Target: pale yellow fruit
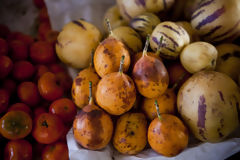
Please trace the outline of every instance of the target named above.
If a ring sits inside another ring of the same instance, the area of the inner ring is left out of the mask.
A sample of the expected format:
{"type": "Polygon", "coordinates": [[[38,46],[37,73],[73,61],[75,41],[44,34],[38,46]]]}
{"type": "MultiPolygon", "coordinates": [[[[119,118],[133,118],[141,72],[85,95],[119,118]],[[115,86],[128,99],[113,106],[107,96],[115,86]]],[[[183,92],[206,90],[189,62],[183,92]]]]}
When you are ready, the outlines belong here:
{"type": "Polygon", "coordinates": [[[111,7],[105,12],[103,22],[103,24],[105,32],[109,31],[108,30],[107,24],[106,23],[106,19],[109,19],[109,21],[111,25],[112,29],[116,28],[120,26],[124,26],[128,25],[127,21],[125,21],[121,15],[117,6],[115,5],[111,7]]]}
{"type": "Polygon", "coordinates": [[[204,70],[214,70],[216,65],[216,61],[217,59],[218,53],[215,47],[209,43],[205,42],[202,42],[198,41],[200,42],[195,42],[190,44],[184,48],[180,55],[180,59],[181,63],[186,70],[191,73],[195,73],[204,70]]]}
{"type": "Polygon", "coordinates": [[[57,55],[61,61],[69,66],[76,68],[85,68],[90,64],[91,54],[92,50],[96,48],[99,43],[101,39],[101,34],[97,27],[96,27],[90,23],[87,22],[82,20],[76,20],[78,21],[73,21],[65,25],[59,35],[57,39],[56,48],[57,55]]]}

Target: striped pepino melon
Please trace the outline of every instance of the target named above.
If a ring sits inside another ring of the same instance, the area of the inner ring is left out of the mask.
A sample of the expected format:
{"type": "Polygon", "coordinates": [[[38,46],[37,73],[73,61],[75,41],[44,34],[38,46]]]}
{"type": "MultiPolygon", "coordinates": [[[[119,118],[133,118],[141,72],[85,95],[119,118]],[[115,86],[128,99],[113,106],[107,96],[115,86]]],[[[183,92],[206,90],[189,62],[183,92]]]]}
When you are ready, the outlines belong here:
{"type": "Polygon", "coordinates": [[[234,131],[239,125],[238,112],[240,101],[240,90],[236,83],[229,77],[225,74],[219,72],[211,71],[202,71],[195,74],[184,83],[180,89],[178,93],[177,100],[177,104],[178,110],[185,123],[189,128],[196,138],[202,141],[211,142],[217,142],[221,141],[234,131]]]}
{"type": "Polygon", "coordinates": [[[134,17],[146,12],[159,13],[157,12],[168,10],[174,4],[175,0],[116,0],[117,4],[120,11],[120,13],[125,20],[128,21],[129,21],[134,17]]]}
{"type": "Polygon", "coordinates": [[[161,37],[163,37],[163,40],[159,52],[160,50],[160,56],[165,58],[168,59],[176,59],[179,55],[183,48],[190,43],[190,38],[186,30],[182,27],[173,22],[169,21],[165,21],[157,25],[153,31],[150,38],[150,45],[152,49],[152,50],[156,51],[158,47],[160,40],[161,37]]]}
{"type": "Polygon", "coordinates": [[[205,41],[212,42],[231,41],[235,39],[239,36],[240,32],[240,1],[238,0],[202,0],[197,6],[191,17],[191,22],[192,26],[196,29],[197,32],[205,41]]]}
{"type": "Polygon", "coordinates": [[[146,38],[148,34],[151,34],[154,28],[160,23],[160,20],[155,14],[147,12],[143,14],[137,16],[132,19],[131,18],[130,25],[131,27],[139,33],[142,37],[142,38],[146,38]]]}

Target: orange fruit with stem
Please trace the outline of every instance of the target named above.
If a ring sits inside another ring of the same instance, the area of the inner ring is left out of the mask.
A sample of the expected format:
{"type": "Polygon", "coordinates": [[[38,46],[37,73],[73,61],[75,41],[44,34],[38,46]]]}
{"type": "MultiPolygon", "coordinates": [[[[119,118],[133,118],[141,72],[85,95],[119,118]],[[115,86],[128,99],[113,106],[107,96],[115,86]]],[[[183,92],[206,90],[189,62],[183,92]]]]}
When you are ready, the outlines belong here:
{"type": "Polygon", "coordinates": [[[168,73],[162,61],[157,58],[148,55],[147,49],[149,44],[149,37],[148,35],[146,42],[143,52],[142,57],[138,60],[134,66],[132,74],[133,78],[134,81],[140,94],[148,98],[155,98],[159,96],[165,92],[168,87],[169,79],[168,73]]]}
{"type": "Polygon", "coordinates": [[[136,93],[135,86],[133,81],[128,75],[123,73],[124,56],[123,55],[121,61],[120,65],[119,72],[114,72],[107,75],[102,78],[99,82],[97,87],[96,96],[96,100],[98,105],[102,108],[109,113],[113,115],[120,115],[130,110],[133,106],[136,100],[136,93]]]}
{"type": "Polygon", "coordinates": [[[104,40],[100,43],[96,49],[94,56],[94,63],[96,71],[100,77],[104,77],[103,76],[113,72],[117,72],[119,68],[120,64],[121,57],[124,56],[125,56],[125,62],[123,66],[123,72],[127,72],[128,69],[130,65],[130,54],[128,50],[124,44],[119,40],[115,37],[112,31],[109,20],[107,18],[107,23],[110,35],[104,40]]]}
{"type": "Polygon", "coordinates": [[[161,114],[160,116],[159,107],[156,99],[155,104],[157,110],[158,116],[158,117],[153,120],[150,124],[148,130],[148,141],[152,149],[158,153],[164,156],[171,157],[175,156],[185,149],[187,147],[188,143],[189,136],[187,128],[179,118],[173,115],[167,114],[161,114]]]}
{"type": "Polygon", "coordinates": [[[85,148],[92,150],[99,150],[105,147],[110,141],[112,136],[113,130],[113,123],[111,117],[101,109],[93,103],[92,90],[92,82],[89,82],[89,104],[85,106],[75,118],[73,124],[73,132],[75,140],[81,145],[85,148]]]}

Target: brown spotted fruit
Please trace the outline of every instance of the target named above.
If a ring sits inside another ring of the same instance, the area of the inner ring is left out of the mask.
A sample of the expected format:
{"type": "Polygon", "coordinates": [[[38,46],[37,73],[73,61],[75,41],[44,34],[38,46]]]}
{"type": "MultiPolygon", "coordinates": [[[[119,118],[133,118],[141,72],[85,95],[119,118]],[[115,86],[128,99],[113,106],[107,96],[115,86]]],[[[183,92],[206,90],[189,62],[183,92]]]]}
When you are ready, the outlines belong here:
{"type": "MultiPolygon", "coordinates": [[[[93,98],[95,101],[95,97],[97,85],[100,79],[100,78],[96,72],[93,65],[93,61],[92,60],[89,67],[85,69],[80,71],[73,81],[72,88],[72,98],[74,102],[78,108],[82,108],[87,105],[89,101],[88,96],[89,98],[89,81],[93,82],[92,83],[92,86],[93,98]]],[[[93,54],[92,57],[93,59],[93,54]]]]}
{"type": "Polygon", "coordinates": [[[157,109],[158,117],[155,118],[150,124],[148,130],[148,141],[152,149],[158,153],[164,156],[171,157],[175,156],[185,149],[187,147],[189,138],[188,130],[187,128],[179,118],[173,115],[167,114],[161,114],[159,113],[157,101],[155,101],[155,105],[157,109]]]}
{"type": "Polygon", "coordinates": [[[93,101],[91,91],[91,82],[88,84],[90,85],[90,89],[89,104],[85,106],[75,118],[73,124],[73,131],[75,140],[82,146],[85,148],[92,150],[99,150],[105,147],[110,141],[112,136],[113,130],[113,123],[109,115],[93,103],[93,101]]]}
{"type": "MultiPolygon", "coordinates": [[[[160,52],[160,48],[162,44],[163,37],[161,37],[160,40],[157,51],[155,52],[157,53],[152,52],[148,52],[147,55],[150,56],[151,56],[160,60],[161,62],[162,60],[163,59],[159,56],[160,52]]],[[[139,59],[143,56],[143,53],[141,52],[137,52],[139,53],[133,54],[131,58],[132,58],[131,61],[131,71],[139,59]]]]}
{"type": "Polygon", "coordinates": [[[130,155],[139,153],[143,150],[147,143],[147,122],[145,117],[143,113],[126,113],[120,117],[117,121],[115,132],[113,138],[113,144],[116,149],[121,153],[126,154],[130,154],[130,155]]]}
{"type": "Polygon", "coordinates": [[[178,111],[185,123],[191,131],[195,136],[197,138],[202,141],[213,142],[217,142],[221,141],[236,129],[239,125],[238,114],[237,109],[239,109],[240,99],[240,90],[236,83],[229,77],[225,74],[219,72],[211,71],[202,71],[195,74],[186,81],[181,87],[178,93],[177,99],[177,103],[178,111]]]}
{"type": "Polygon", "coordinates": [[[133,106],[135,102],[136,98],[136,92],[134,83],[132,79],[127,75],[123,73],[123,67],[124,55],[121,60],[120,69],[119,67],[119,72],[114,72],[107,75],[102,78],[99,82],[97,87],[96,96],[96,100],[99,106],[109,113],[113,115],[120,115],[130,110],[133,106]]]}
{"type": "Polygon", "coordinates": [[[138,60],[134,66],[132,74],[133,78],[134,81],[140,94],[148,98],[154,98],[158,97],[165,92],[168,87],[169,79],[168,73],[162,61],[157,58],[150,56],[148,56],[147,50],[149,42],[149,37],[147,37],[146,44],[142,54],[142,57],[138,60]]]}
{"type": "Polygon", "coordinates": [[[169,114],[175,114],[176,106],[176,96],[173,89],[167,89],[162,95],[156,98],[144,98],[141,107],[142,111],[144,112],[148,119],[152,120],[157,117],[157,112],[155,106],[155,100],[157,100],[159,107],[160,114],[166,113],[169,114]]]}
{"type": "Polygon", "coordinates": [[[120,61],[122,56],[125,56],[125,61],[123,67],[123,72],[126,72],[128,69],[130,65],[130,55],[128,50],[124,44],[119,40],[115,37],[111,29],[109,20],[107,20],[107,21],[109,28],[110,35],[104,40],[99,44],[95,51],[94,58],[94,63],[96,71],[100,77],[102,77],[107,74],[118,71],[120,65],[120,61]]]}

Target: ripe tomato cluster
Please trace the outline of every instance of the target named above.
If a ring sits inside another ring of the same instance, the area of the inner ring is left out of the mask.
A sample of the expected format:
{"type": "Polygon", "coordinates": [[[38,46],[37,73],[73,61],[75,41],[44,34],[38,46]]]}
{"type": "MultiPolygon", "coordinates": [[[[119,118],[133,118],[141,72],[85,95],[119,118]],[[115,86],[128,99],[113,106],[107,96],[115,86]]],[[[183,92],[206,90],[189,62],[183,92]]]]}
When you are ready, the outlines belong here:
{"type": "Polygon", "coordinates": [[[72,83],[72,79],[65,68],[59,62],[55,53],[55,44],[58,32],[52,30],[50,24],[48,14],[43,0],[33,0],[34,4],[39,8],[39,25],[37,39],[20,32],[11,32],[8,27],[4,25],[0,25],[0,159],[8,160],[13,159],[30,160],[38,157],[47,160],[54,160],[52,159],[64,160],[68,160],[68,150],[66,142],[66,135],[71,126],[77,111],[74,103],[68,97],[65,93],[71,89],[72,83]]]}

